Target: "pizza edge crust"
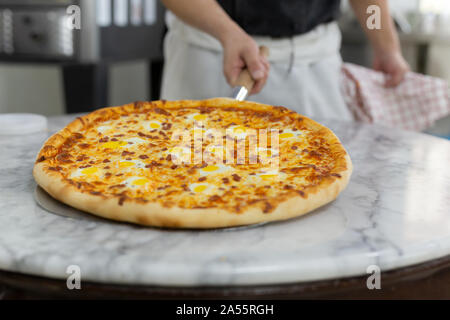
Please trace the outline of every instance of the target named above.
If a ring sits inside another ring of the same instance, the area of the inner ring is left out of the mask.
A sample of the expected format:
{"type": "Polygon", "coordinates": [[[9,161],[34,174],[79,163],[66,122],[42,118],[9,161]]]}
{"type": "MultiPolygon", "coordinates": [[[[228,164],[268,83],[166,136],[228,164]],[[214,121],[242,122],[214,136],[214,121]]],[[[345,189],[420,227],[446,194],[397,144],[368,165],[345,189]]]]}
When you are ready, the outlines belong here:
{"type": "MultiPolygon", "coordinates": [[[[345,152],[339,173],[341,177],[325,184],[320,185],[310,192],[306,192],[306,197],[295,195],[277,204],[276,208],[269,213],[265,213],[260,206],[250,206],[244,207],[242,212],[238,213],[216,208],[194,209],[187,209],[176,207],[165,207],[156,202],[143,203],[135,201],[126,201],[120,204],[117,197],[109,197],[80,192],[76,187],[64,181],[58,173],[45,169],[45,161],[36,163],[33,169],[33,175],[37,183],[54,198],[75,208],[109,219],[149,226],[177,228],[193,228],[198,229],[227,227],[253,224],[278,220],[284,220],[303,215],[334,200],[347,185],[352,172],[352,162],[339,140],[331,130],[308,118],[305,118],[309,125],[323,130],[328,139],[334,140],[334,144],[345,152]]],[[[135,104],[129,104],[119,107],[111,107],[100,109],[77,119],[49,138],[44,144],[37,158],[48,153],[52,153],[56,147],[60,145],[74,132],[78,131],[88,122],[93,120],[105,112],[120,112],[135,111],[135,104]]],[[[206,103],[210,106],[224,106],[236,101],[226,98],[218,98],[209,100],[193,101],[187,100],[168,103],[163,107],[189,104],[195,107],[206,103]]],[[[246,108],[253,107],[259,110],[271,110],[272,106],[249,102],[244,103],[246,108]]],[[[158,106],[160,102],[152,102],[158,106]]],[[[243,105],[240,103],[235,106],[243,105]]]]}

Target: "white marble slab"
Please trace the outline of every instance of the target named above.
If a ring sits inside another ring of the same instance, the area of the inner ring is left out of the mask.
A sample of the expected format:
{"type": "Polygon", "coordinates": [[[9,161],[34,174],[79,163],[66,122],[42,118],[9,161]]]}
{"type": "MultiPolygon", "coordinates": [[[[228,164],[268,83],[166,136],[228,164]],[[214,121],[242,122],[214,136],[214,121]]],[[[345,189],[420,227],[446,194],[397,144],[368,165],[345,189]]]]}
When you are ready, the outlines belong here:
{"type": "MultiPolygon", "coordinates": [[[[31,173],[34,157],[48,134],[37,134],[26,136],[0,136],[0,269],[56,278],[67,278],[66,269],[69,265],[80,265],[83,280],[113,283],[197,286],[202,285],[228,285],[285,283],[335,278],[366,274],[366,268],[374,263],[384,271],[450,255],[450,141],[426,135],[358,124],[324,121],[341,139],[351,155],[354,163],[354,173],[348,187],[336,201],[304,217],[284,222],[268,224],[257,228],[217,231],[182,231],[145,228],[124,224],[72,219],[50,214],[36,205],[33,195],[35,185],[31,173]]],[[[68,122],[70,117],[50,118],[50,127],[55,130],[68,122]]]]}

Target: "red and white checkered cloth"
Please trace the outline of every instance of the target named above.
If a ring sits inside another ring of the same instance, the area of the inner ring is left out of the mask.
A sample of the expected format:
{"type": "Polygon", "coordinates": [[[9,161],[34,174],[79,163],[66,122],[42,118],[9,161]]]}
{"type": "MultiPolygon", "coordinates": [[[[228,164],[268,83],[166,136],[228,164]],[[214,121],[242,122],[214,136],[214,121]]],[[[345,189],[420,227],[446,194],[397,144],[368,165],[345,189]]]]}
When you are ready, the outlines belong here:
{"type": "Polygon", "coordinates": [[[410,130],[420,131],[429,127],[437,120],[450,114],[450,99],[448,83],[444,80],[411,72],[407,73],[403,82],[393,89],[384,87],[385,79],[385,74],[353,64],[344,63],[342,69],[342,91],[347,104],[357,120],[365,122],[410,130]]]}

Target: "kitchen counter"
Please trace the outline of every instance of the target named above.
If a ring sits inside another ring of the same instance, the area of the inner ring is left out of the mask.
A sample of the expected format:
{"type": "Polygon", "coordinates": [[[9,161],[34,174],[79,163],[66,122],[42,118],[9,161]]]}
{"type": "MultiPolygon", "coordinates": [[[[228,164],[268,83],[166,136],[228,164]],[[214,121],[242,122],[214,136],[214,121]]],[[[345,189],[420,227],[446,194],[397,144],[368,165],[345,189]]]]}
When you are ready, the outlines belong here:
{"type": "MultiPolygon", "coordinates": [[[[434,33],[427,33],[418,31],[414,31],[410,33],[399,32],[399,39],[402,44],[427,45],[450,45],[450,39],[449,34],[436,32],[434,33]]],[[[345,40],[350,43],[367,43],[367,38],[364,33],[360,28],[359,24],[348,26],[343,27],[345,34],[345,40]]]]}
{"type": "MultiPolygon", "coordinates": [[[[67,279],[67,266],[74,265],[80,266],[82,281],[121,284],[140,284],[170,286],[227,286],[292,283],[366,275],[368,266],[377,265],[382,272],[444,257],[450,254],[450,141],[423,134],[361,124],[330,121],[320,121],[335,132],[351,155],[354,165],[354,173],[346,190],[333,202],[303,217],[256,227],[205,231],[168,230],[142,227],[105,221],[94,221],[66,218],[49,213],[37,205],[33,197],[36,185],[31,174],[34,158],[49,133],[20,136],[0,136],[0,246],[0,269],[52,278],[67,279]]],[[[70,121],[72,116],[49,118],[50,131],[54,132],[70,121]]]]}

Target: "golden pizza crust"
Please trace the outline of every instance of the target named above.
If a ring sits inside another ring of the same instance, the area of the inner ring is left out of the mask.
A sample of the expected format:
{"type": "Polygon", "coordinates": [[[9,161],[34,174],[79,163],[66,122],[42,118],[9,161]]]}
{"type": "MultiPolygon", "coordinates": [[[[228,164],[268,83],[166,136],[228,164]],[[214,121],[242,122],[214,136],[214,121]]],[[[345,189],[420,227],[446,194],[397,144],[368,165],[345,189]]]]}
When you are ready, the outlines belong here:
{"type": "MultiPolygon", "coordinates": [[[[53,197],[75,208],[109,219],[134,223],[149,226],[181,228],[215,228],[245,225],[278,220],[284,220],[302,215],[334,200],[347,185],[352,172],[352,164],[350,158],[336,136],[328,129],[308,118],[302,118],[308,122],[308,126],[320,130],[323,137],[332,142],[332,146],[345,155],[339,159],[336,165],[339,178],[329,179],[315,187],[310,189],[302,196],[297,193],[278,204],[276,208],[269,213],[265,213],[259,205],[247,206],[239,213],[229,211],[221,208],[187,209],[174,206],[169,208],[163,206],[157,202],[139,202],[132,199],[119,203],[117,197],[109,197],[103,194],[98,195],[82,192],[73,185],[68,183],[56,172],[47,169],[45,159],[57,154],[58,147],[62,145],[66,139],[92,121],[100,117],[136,111],[134,103],[120,107],[113,107],[101,109],[75,120],[65,128],[48,139],[38,154],[37,161],[33,169],[33,174],[37,183],[53,197]]],[[[175,108],[181,105],[185,107],[193,107],[205,105],[216,107],[242,107],[269,111],[275,107],[251,102],[239,102],[225,98],[197,101],[153,102],[164,104],[164,108],[175,108]]]]}

